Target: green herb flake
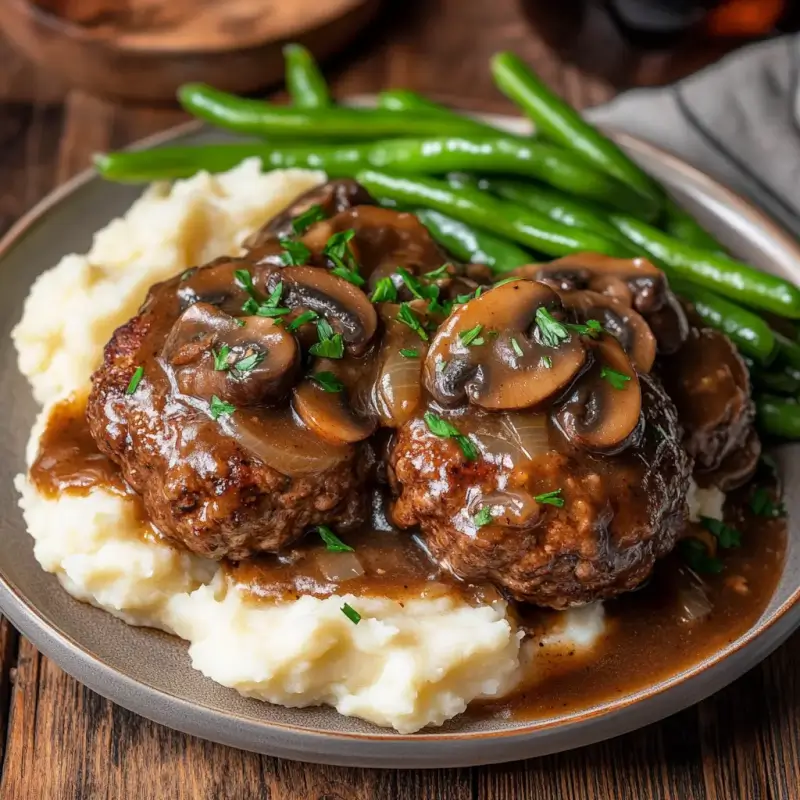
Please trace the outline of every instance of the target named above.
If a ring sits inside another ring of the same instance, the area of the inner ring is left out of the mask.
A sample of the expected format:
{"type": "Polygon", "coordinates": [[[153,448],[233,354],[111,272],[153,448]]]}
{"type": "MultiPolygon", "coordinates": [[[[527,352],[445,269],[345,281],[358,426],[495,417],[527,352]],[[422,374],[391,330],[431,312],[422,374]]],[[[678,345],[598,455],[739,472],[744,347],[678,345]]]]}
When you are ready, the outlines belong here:
{"type": "Polygon", "coordinates": [[[144,374],[144,368],[141,366],[137,366],[129,382],[125,391],[126,395],[130,395],[134,394],[138,387],[144,374]]]}
{"type": "Polygon", "coordinates": [[[352,284],[359,287],[363,286],[365,282],[364,278],[359,273],[353,269],[348,268],[344,266],[337,265],[332,269],[330,270],[332,274],[342,278],[352,284]]]}
{"type": "Polygon", "coordinates": [[[319,525],[317,530],[321,538],[326,546],[326,550],[333,552],[354,552],[354,548],[345,543],[334,533],[330,527],[323,525],[319,525]]]}
{"type": "Polygon", "coordinates": [[[252,298],[248,298],[242,306],[242,310],[245,314],[250,315],[256,315],[259,309],[259,305],[256,300],[252,298]]]}
{"type": "Polygon", "coordinates": [[[511,337],[510,341],[513,349],[516,355],[521,358],[524,354],[522,349],[520,345],[515,337],[511,337]]]}
{"type": "Polygon", "coordinates": [[[247,374],[256,368],[264,359],[266,354],[263,352],[254,352],[249,355],[241,359],[234,364],[234,370],[241,375],[247,374]]]}
{"type": "Polygon", "coordinates": [[[318,337],[320,340],[331,339],[334,335],[334,331],[331,325],[326,319],[322,317],[318,319],[316,324],[318,333],[318,337]]]}
{"type": "Polygon", "coordinates": [[[467,460],[472,461],[476,460],[478,456],[477,450],[471,440],[460,432],[457,428],[447,421],[431,412],[425,412],[424,417],[425,422],[428,428],[434,435],[445,438],[453,438],[456,442],[467,460]]]}
{"type": "Polygon", "coordinates": [[[235,406],[227,402],[223,401],[217,396],[213,394],[210,404],[210,412],[212,419],[216,420],[221,417],[231,416],[236,410],[235,406]]]}
{"type": "Polygon", "coordinates": [[[483,506],[473,518],[473,522],[476,528],[481,528],[491,523],[493,518],[492,509],[490,506],[483,506]]]}
{"type": "Polygon", "coordinates": [[[587,336],[593,339],[597,339],[605,330],[600,322],[593,319],[588,319],[585,324],[568,324],[564,327],[581,335],[587,336]]]}
{"type": "Polygon", "coordinates": [[[678,545],[678,549],[679,553],[685,562],[696,572],[700,574],[719,574],[723,568],[722,562],[718,559],[711,556],[705,544],[701,541],[695,538],[687,538],[680,541],[678,545]]]}
{"type": "Polygon", "coordinates": [[[623,390],[628,382],[632,379],[630,376],[604,365],[601,369],[600,377],[608,381],[611,386],[616,390],[623,390]]]}
{"type": "Polygon", "coordinates": [[[410,359],[419,358],[419,351],[415,349],[408,348],[404,348],[399,350],[402,357],[410,359]]]}
{"type": "Polygon", "coordinates": [[[479,323],[469,330],[460,332],[458,335],[461,342],[464,346],[477,345],[483,344],[484,340],[479,336],[483,328],[483,325],[479,323]]]}
{"type": "Polygon", "coordinates": [[[562,496],[562,489],[559,489],[538,495],[534,497],[535,503],[552,505],[558,507],[564,507],[565,501],[562,496]]]}
{"type": "Polygon", "coordinates": [[[735,548],[741,546],[741,533],[736,529],[727,525],[722,521],[714,518],[706,517],[701,517],[700,521],[703,527],[711,533],[717,540],[721,548],[726,549],[735,548]]]}
{"type": "Polygon", "coordinates": [[[535,320],[537,327],[540,340],[542,344],[548,347],[555,348],[559,347],[562,343],[570,338],[570,333],[566,326],[554,318],[550,312],[543,306],[537,309],[535,316],[535,320]]]}
{"type": "Polygon", "coordinates": [[[330,371],[322,371],[320,372],[314,373],[310,376],[312,380],[322,388],[326,393],[336,393],[344,391],[344,384],[330,371]]]}
{"type": "Polygon", "coordinates": [[[357,625],[361,621],[362,617],[359,613],[348,604],[345,602],[341,608],[342,613],[352,622],[357,625]]]}
{"type": "Polygon", "coordinates": [[[183,272],[180,277],[180,281],[184,281],[191,277],[197,270],[196,266],[192,268],[188,269],[183,272]]]}
{"type": "Polygon", "coordinates": [[[323,209],[318,203],[311,206],[304,212],[295,217],[292,221],[292,227],[295,234],[300,235],[304,233],[309,227],[315,223],[325,219],[326,215],[323,209]]]}
{"type": "Polygon", "coordinates": [[[547,369],[551,369],[553,365],[552,358],[549,356],[542,356],[541,361],[542,365],[547,369]]]}
{"type": "Polygon", "coordinates": [[[291,314],[291,309],[284,307],[274,307],[266,304],[261,304],[256,311],[257,316],[268,318],[277,318],[291,314]]]}
{"type": "Polygon", "coordinates": [[[510,277],[501,280],[494,283],[491,288],[497,288],[506,284],[520,280],[519,278],[514,277],[510,277]]]}
{"type": "Polygon", "coordinates": [[[235,281],[239,287],[243,289],[253,298],[255,298],[256,293],[251,274],[247,269],[239,269],[234,272],[235,281]]]}
{"type": "Polygon", "coordinates": [[[402,303],[397,314],[397,320],[412,329],[424,341],[429,341],[429,336],[417,316],[407,303],[402,303]]]}
{"type": "Polygon", "coordinates": [[[344,343],[342,335],[334,332],[329,323],[323,318],[317,319],[318,342],[313,345],[309,348],[309,353],[314,356],[336,359],[341,359],[344,354],[344,343]]]}
{"type": "Polygon", "coordinates": [[[214,361],[214,371],[225,371],[229,369],[228,357],[229,357],[231,348],[227,345],[223,345],[218,351],[212,349],[211,351],[214,361]]]}
{"type": "Polygon", "coordinates": [[[246,320],[245,320],[241,318],[234,318],[234,320],[238,327],[242,328],[246,326],[246,320]]]}
{"type": "Polygon", "coordinates": [[[769,518],[779,518],[786,516],[786,511],[783,503],[779,501],[777,503],[773,498],[773,494],[766,487],[758,487],[755,491],[750,501],[750,508],[752,512],[758,516],[769,518]]]}
{"type": "Polygon", "coordinates": [[[379,279],[370,299],[372,303],[387,302],[393,302],[397,300],[397,290],[391,278],[387,276],[379,279]]]}
{"type": "Polygon", "coordinates": [[[446,263],[431,271],[424,273],[424,277],[430,280],[436,280],[448,277],[450,273],[449,271],[452,266],[450,263],[446,263]]]}
{"type": "Polygon", "coordinates": [[[307,264],[311,256],[311,250],[302,242],[289,239],[280,239],[279,243],[284,250],[279,259],[284,266],[295,266],[307,264]]]}
{"type": "Polygon", "coordinates": [[[287,331],[293,332],[302,326],[317,319],[319,314],[312,310],[308,310],[303,312],[286,326],[287,331]]]}

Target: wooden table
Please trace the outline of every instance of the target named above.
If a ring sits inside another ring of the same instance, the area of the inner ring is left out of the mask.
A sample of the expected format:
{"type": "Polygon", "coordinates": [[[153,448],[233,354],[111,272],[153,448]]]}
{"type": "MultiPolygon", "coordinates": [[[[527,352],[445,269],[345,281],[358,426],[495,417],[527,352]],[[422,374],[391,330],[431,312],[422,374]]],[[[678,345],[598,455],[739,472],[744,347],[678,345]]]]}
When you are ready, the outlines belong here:
{"type": "MultiPolygon", "coordinates": [[[[297,764],[229,749],[171,731],[121,709],[80,685],[39,653],[4,620],[0,629],[0,746],[5,752],[0,796],[5,800],[124,798],[151,800],[182,798],[290,800],[458,800],[530,798],[567,800],[668,798],[722,800],[794,800],[800,796],[800,633],[754,670],[717,695],[658,724],[609,742],[551,757],[492,767],[427,772],[363,770],[297,764]]],[[[517,49],[558,90],[579,107],[601,102],[613,93],[609,87],[562,64],[531,29],[515,0],[425,0],[403,3],[404,16],[384,19],[332,67],[333,84],[339,96],[391,86],[408,86],[474,108],[505,111],[509,108],[493,89],[486,67],[489,56],[500,47],[517,49]]],[[[92,152],[122,145],[183,120],[182,113],[170,109],[122,108],[58,85],[57,77],[36,73],[0,42],[0,233],[55,186],[86,166],[92,152]]]]}

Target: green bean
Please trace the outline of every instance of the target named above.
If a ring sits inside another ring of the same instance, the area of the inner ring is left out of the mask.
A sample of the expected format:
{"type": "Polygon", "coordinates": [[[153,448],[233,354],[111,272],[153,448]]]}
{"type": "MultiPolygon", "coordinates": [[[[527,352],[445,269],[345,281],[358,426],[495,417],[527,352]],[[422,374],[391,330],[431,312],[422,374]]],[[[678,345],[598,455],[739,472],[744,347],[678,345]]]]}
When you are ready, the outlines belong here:
{"type": "Polygon", "coordinates": [[[520,107],[532,119],[541,135],[566,148],[581,154],[587,162],[613,176],[637,191],[641,197],[640,215],[648,219],[656,219],[660,213],[664,202],[664,191],[615,144],[582,118],[578,112],[548,89],[514,53],[504,52],[495,55],[490,63],[495,82],[499,89],[520,107]]]}
{"type": "Polygon", "coordinates": [[[324,108],[333,105],[327,84],[313,56],[308,49],[301,45],[293,43],[286,45],[283,49],[285,64],[287,89],[294,105],[300,108],[324,108]]]}
{"type": "Polygon", "coordinates": [[[800,368],[800,344],[794,341],[777,331],[774,331],[774,336],[777,342],[778,350],[778,356],[781,362],[788,364],[796,368],[800,368]]]}
{"type": "Polygon", "coordinates": [[[780,371],[775,370],[774,367],[769,369],[760,368],[753,360],[743,356],[750,372],[750,376],[754,385],[762,390],[771,393],[797,397],[800,393],[800,371],[791,367],[787,367],[780,371]]]}
{"type": "Polygon", "coordinates": [[[394,139],[375,144],[370,153],[370,162],[373,167],[399,173],[438,174],[461,170],[495,174],[528,175],[571,194],[635,213],[641,202],[637,194],[615,179],[582,163],[580,158],[557,147],[535,141],[497,135],[493,137],[452,136],[420,139],[394,139]]]}
{"type": "Polygon", "coordinates": [[[378,94],[378,107],[387,110],[402,112],[408,112],[425,111],[451,117],[455,116],[465,122],[470,123],[471,129],[486,135],[495,136],[504,132],[487,124],[462,115],[455,111],[445,106],[432,101],[417,93],[409,90],[398,89],[396,90],[386,90],[378,94]]]}
{"type": "Polygon", "coordinates": [[[756,418],[759,429],[763,432],[787,439],[800,439],[800,405],[787,399],[768,394],[756,396],[756,418]]]}
{"type": "Polygon", "coordinates": [[[357,146],[328,146],[275,148],[264,144],[252,143],[248,144],[223,144],[217,145],[165,147],[139,151],[124,151],[95,155],[94,160],[96,168],[104,178],[115,181],[136,183],[157,180],[185,178],[204,170],[213,173],[227,171],[250,157],[259,158],[265,170],[281,168],[298,167],[323,170],[333,177],[348,177],[367,164],[366,148],[357,146]]]}
{"type": "Polygon", "coordinates": [[[565,225],[591,230],[612,240],[618,240],[626,245],[626,250],[630,248],[630,244],[625,238],[607,219],[608,212],[588,201],[579,201],[552,188],[510,179],[490,178],[483,180],[480,186],[504,199],[532,208],[565,225]]]}
{"type": "Polygon", "coordinates": [[[531,255],[511,242],[470,226],[436,211],[425,209],[417,209],[412,211],[426,227],[437,242],[456,258],[464,262],[485,264],[496,272],[504,272],[531,262],[531,255]]]}
{"type": "Polygon", "coordinates": [[[653,258],[669,267],[676,275],[748,306],[766,310],[794,319],[800,319],[800,289],[784,279],[757,270],[739,261],[685,244],[635,218],[619,215],[611,215],[610,219],[629,239],[649,252],[653,258]]]}
{"type": "Polygon", "coordinates": [[[670,235],[679,240],[696,247],[714,252],[721,255],[727,255],[721,244],[672,199],[668,197],[666,201],[664,212],[663,229],[670,235]]]}
{"type": "Polygon", "coordinates": [[[372,194],[394,200],[405,206],[418,206],[435,210],[468,224],[494,233],[548,255],[559,256],[575,252],[591,251],[613,255],[619,251],[619,245],[589,231],[564,226],[530,209],[497,199],[472,188],[453,189],[444,181],[431,178],[397,176],[365,169],[357,174],[356,179],[372,194]]]}
{"type": "Polygon", "coordinates": [[[178,98],[183,108],[195,116],[212,124],[238,133],[262,136],[306,139],[371,140],[395,136],[442,136],[473,132],[468,121],[456,116],[445,118],[440,114],[418,112],[411,114],[377,109],[340,107],[322,108],[297,108],[290,106],[274,106],[259,100],[238,97],[202,84],[185,84],[178,90],[178,98]]]}
{"type": "Polygon", "coordinates": [[[700,318],[709,326],[725,333],[741,352],[753,358],[760,364],[768,364],[774,356],[776,345],[775,335],[767,323],[757,315],[702,287],[694,285],[687,281],[672,277],[669,283],[675,292],[691,302],[700,318]]]}

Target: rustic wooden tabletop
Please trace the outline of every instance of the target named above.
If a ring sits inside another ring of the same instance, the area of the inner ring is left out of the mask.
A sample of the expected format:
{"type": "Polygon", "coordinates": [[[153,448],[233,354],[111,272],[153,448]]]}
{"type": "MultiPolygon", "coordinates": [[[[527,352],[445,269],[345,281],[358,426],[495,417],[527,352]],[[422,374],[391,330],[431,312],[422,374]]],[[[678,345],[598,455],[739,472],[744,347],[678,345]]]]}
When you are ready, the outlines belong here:
{"type": "MultiPolygon", "coordinates": [[[[570,800],[600,799],[791,800],[800,797],[800,632],[757,668],[715,696],[660,723],[612,741],[560,755],[492,767],[424,772],[346,769],[293,763],[237,751],[174,732],[119,708],[74,681],[2,620],[0,627],[0,747],[3,751],[2,800],[121,798],[275,800],[456,800],[528,798],[570,800]]],[[[338,96],[403,85],[477,109],[509,110],[494,90],[486,68],[488,57],[499,48],[513,48],[527,58],[551,85],[579,107],[595,104],[612,96],[613,88],[566,65],[545,45],[516,0],[408,0],[401,15],[391,13],[330,67],[338,96]]],[[[125,108],[61,86],[56,75],[36,72],[0,40],[0,234],[52,188],[89,164],[90,153],[123,145],[184,120],[174,109],[125,108]]]]}

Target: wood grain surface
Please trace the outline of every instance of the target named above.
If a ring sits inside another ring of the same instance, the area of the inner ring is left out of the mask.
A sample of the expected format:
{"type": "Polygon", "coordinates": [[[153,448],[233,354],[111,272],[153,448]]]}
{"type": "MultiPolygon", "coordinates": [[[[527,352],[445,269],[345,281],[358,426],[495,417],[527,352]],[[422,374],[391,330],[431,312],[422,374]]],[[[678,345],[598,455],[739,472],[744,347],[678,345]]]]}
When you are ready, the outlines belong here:
{"type": "MultiPolygon", "coordinates": [[[[561,800],[798,800],[800,792],[800,633],[746,676],[705,702],[642,730],[602,744],[554,756],[494,767],[426,772],[363,770],[304,765],[232,750],[168,730],[121,709],[80,685],[39,653],[4,620],[0,624],[0,746],[3,750],[1,800],[91,800],[95,798],[247,800],[477,800],[556,799],[561,800]]],[[[496,49],[511,47],[527,57],[548,82],[575,104],[583,107],[609,98],[612,89],[564,64],[544,45],[515,0],[407,0],[402,15],[389,13],[332,67],[331,78],[338,95],[373,91],[386,86],[407,86],[478,109],[508,111],[507,104],[494,91],[485,65],[496,49]]],[[[64,88],[56,78],[28,66],[0,39],[0,233],[57,184],[85,167],[93,151],[122,145],[183,120],[182,113],[170,109],[124,108],[64,88]]]]}

